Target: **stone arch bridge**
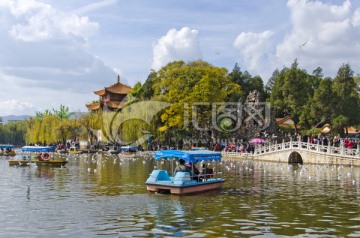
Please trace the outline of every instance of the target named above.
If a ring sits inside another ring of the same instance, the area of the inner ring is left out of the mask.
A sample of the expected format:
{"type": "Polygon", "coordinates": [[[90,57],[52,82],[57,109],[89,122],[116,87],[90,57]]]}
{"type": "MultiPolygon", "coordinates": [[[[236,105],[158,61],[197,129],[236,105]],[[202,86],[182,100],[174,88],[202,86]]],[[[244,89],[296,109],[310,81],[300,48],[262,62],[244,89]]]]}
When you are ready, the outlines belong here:
{"type": "Polygon", "coordinates": [[[249,158],[256,160],[288,163],[315,164],[345,165],[352,166],[360,166],[360,148],[354,149],[349,149],[342,146],[338,147],[327,146],[296,141],[292,141],[288,142],[284,142],[280,144],[268,144],[256,146],[254,154],[247,154],[231,152],[224,152],[223,154],[225,158],[227,157],[232,158],[238,156],[249,158]]]}

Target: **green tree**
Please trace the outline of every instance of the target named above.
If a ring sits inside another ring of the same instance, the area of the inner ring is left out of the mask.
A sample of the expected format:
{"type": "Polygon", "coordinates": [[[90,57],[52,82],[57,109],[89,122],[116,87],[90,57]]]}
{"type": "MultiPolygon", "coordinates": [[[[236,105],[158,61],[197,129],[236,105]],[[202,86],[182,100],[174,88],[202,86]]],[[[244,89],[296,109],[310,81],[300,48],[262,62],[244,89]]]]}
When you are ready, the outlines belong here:
{"type": "Polygon", "coordinates": [[[106,113],[101,111],[97,111],[95,112],[87,113],[83,114],[79,117],[77,122],[81,128],[80,138],[86,140],[92,145],[94,144],[94,140],[97,140],[95,131],[100,130],[102,127],[102,123],[103,113],[106,113]]]}
{"type": "Polygon", "coordinates": [[[251,74],[246,71],[244,72],[242,72],[238,64],[239,63],[236,63],[232,71],[229,75],[229,78],[231,81],[239,86],[241,90],[238,91],[233,93],[231,96],[232,101],[236,102],[237,101],[241,100],[241,102],[244,102],[245,101],[248,94],[251,90],[249,87],[249,82],[252,77],[251,74]]]}
{"type": "Polygon", "coordinates": [[[325,78],[320,81],[319,87],[315,89],[314,95],[312,100],[311,103],[311,110],[310,115],[312,124],[315,125],[326,121],[330,122],[330,120],[334,115],[336,111],[334,105],[336,105],[336,96],[333,90],[333,80],[330,78],[325,78]]]}
{"type": "Polygon", "coordinates": [[[246,87],[248,91],[247,94],[255,90],[259,92],[260,96],[260,101],[265,101],[266,95],[268,94],[266,94],[262,78],[259,76],[254,76],[256,77],[251,77],[247,83],[247,85],[246,87]]]}
{"type": "MultiPolygon", "coordinates": [[[[346,128],[346,131],[349,126],[355,126],[360,124],[360,102],[359,97],[358,88],[355,81],[353,76],[353,72],[349,64],[343,64],[339,69],[336,77],[333,84],[333,90],[336,96],[336,106],[335,104],[336,112],[334,122],[336,122],[338,128],[346,128]]],[[[340,134],[343,131],[340,129],[340,134]]]]}
{"type": "Polygon", "coordinates": [[[277,112],[279,112],[284,115],[290,115],[294,123],[294,127],[296,134],[298,131],[297,127],[301,120],[305,120],[306,116],[304,116],[308,111],[307,105],[312,97],[314,89],[312,84],[313,78],[309,75],[305,71],[298,68],[298,63],[296,59],[290,69],[285,70],[280,73],[275,82],[270,99],[272,106],[276,108],[277,112]]]}
{"type": "Polygon", "coordinates": [[[313,76],[314,76],[321,79],[322,77],[323,79],[323,71],[321,67],[317,67],[313,72],[313,76]]]}
{"type": "Polygon", "coordinates": [[[26,131],[26,121],[19,121],[17,122],[9,122],[3,125],[0,125],[0,144],[8,144],[21,145],[25,144],[24,135],[26,131]]]}
{"type": "Polygon", "coordinates": [[[140,90],[137,95],[140,98],[146,100],[148,100],[154,96],[153,83],[154,85],[154,78],[155,78],[157,74],[155,71],[151,71],[151,72],[148,77],[144,84],[142,86],[140,90]]]}
{"type": "Polygon", "coordinates": [[[272,76],[271,76],[266,84],[265,89],[266,92],[270,94],[272,92],[272,88],[274,87],[276,80],[280,75],[280,72],[277,68],[272,74],[272,76]]]}
{"type": "Polygon", "coordinates": [[[68,119],[72,116],[76,114],[74,112],[70,112],[68,107],[64,106],[65,105],[60,105],[60,106],[59,110],[53,109],[54,114],[58,117],[56,118],[63,119],[68,119]]]}
{"type": "Polygon", "coordinates": [[[240,86],[230,80],[226,69],[215,67],[206,62],[200,61],[191,62],[187,64],[182,61],[177,61],[168,64],[157,72],[157,76],[153,78],[154,99],[155,98],[172,104],[161,113],[161,119],[162,125],[159,125],[159,131],[167,138],[173,138],[174,135],[180,135],[184,136],[187,134],[196,137],[200,136],[205,137],[211,136],[210,129],[211,115],[212,111],[211,106],[213,102],[224,102],[232,94],[240,91],[240,86]],[[192,108],[197,109],[196,122],[194,117],[184,117],[184,113],[191,113],[192,108]],[[207,127],[207,131],[193,130],[193,122],[201,127],[207,127]]]}
{"type": "Polygon", "coordinates": [[[140,82],[137,82],[133,87],[130,92],[127,96],[129,102],[131,102],[139,98],[141,95],[142,86],[140,82]]]}

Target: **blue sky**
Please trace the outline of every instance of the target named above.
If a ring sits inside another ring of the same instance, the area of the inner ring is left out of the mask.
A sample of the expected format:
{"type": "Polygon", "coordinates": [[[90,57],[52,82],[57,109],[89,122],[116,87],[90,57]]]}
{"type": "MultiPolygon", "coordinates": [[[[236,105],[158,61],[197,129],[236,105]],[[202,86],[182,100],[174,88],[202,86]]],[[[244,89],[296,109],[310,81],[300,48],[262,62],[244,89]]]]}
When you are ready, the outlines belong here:
{"type": "Polygon", "coordinates": [[[0,116],[25,114],[34,115],[36,111],[55,108],[62,104],[69,106],[72,111],[86,111],[85,103],[97,99],[93,92],[115,82],[118,72],[122,82],[132,86],[138,81],[144,82],[152,69],[156,70],[173,60],[182,60],[189,61],[201,59],[215,66],[224,67],[231,71],[237,62],[244,72],[245,69],[253,75],[260,75],[266,83],[273,71],[291,65],[294,59],[298,59],[299,67],[311,72],[319,66],[323,68],[325,76],[335,77],[338,69],[344,63],[349,63],[356,74],[360,73],[360,40],[360,1],[350,0],[236,0],[211,1],[200,0],[184,1],[164,0],[105,0],[101,1],[79,0],[0,0],[0,85],[2,92],[0,96],[0,116]]]}

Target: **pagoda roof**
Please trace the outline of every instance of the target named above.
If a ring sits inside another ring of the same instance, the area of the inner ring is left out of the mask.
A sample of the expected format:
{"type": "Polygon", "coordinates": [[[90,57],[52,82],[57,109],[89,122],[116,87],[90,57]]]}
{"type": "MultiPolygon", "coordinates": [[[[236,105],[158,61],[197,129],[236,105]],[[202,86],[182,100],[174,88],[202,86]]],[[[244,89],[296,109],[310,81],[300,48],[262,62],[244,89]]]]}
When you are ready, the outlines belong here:
{"type": "Polygon", "coordinates": [[[109,102],[105,102],[105,104],[108,108],[115,109],[119,109],[123,107],[125,103],[123,102],[111,101],[107,101],[109,102]]]}
{"type": "Polygon", "coordinates": [[[120,77],[118,74],[117,82],[114,84],[110,86],[106,87],[103,89],[96,91],[94,91],[95,94],[100,96],[104,95],[108,92],[116,94],[128,94],[131,90],[132,89],[130,86],[120,83],[120,77]]]}
{"type": "Polygon", "coordinates": [[[97,103],[86,104],[86,107],[90,110],[96,110],[100,108],[100,103],[101,102],[97,103]]]}
{"type": "Polygon", "coordinates": [[[106,92],[105,89],[101,89],[103,90],[94,91],[95,94],[100,96],[105,95],[106,92]]]}

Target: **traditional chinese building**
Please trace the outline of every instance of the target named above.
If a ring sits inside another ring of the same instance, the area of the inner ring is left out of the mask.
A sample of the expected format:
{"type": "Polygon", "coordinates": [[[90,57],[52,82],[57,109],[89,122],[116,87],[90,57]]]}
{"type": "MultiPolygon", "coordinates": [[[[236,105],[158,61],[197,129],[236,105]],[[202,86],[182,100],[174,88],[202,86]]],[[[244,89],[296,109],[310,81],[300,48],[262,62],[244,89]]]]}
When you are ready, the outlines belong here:
{"type": "Polygon", "coordinates": [[[116,83],[103,89],[96,91],[93,93],[99,96],[99,100],[94,101],[85,105],[91,111],[101,110],[112,111],[121,109],[122,107],[126,102],[126,98],[127,94],[131,91],[131,87],[128,86],[124,84],[120,83],[120,76],[118,75],[116,83]]]}

